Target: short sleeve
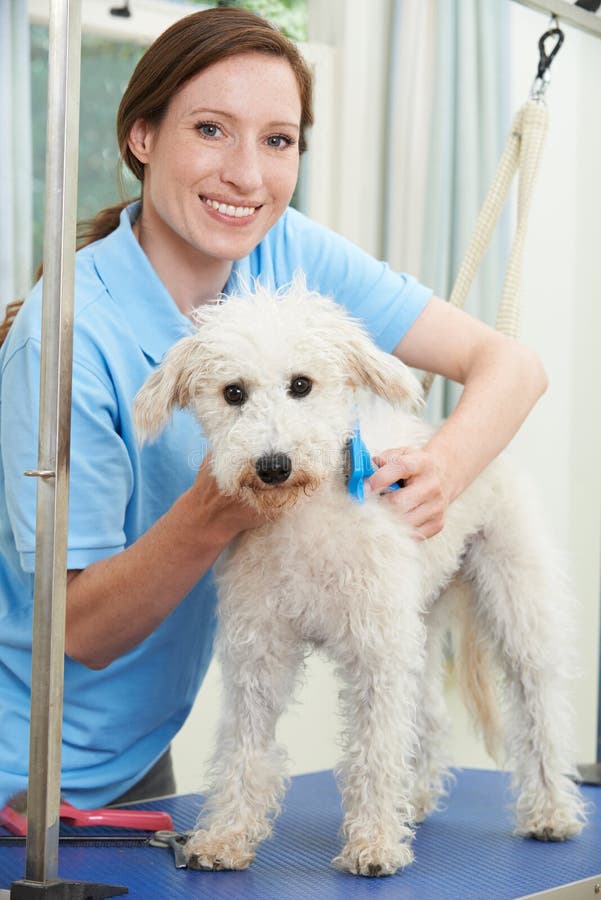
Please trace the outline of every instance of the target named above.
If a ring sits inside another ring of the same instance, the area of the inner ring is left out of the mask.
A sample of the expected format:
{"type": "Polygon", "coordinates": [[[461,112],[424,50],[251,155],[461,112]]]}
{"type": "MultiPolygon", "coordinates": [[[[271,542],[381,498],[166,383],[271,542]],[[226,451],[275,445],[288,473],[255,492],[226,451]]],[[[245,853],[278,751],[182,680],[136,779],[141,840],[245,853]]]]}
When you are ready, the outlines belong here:
{"type": "MultiPolygon", "coordinates": [[[[133,487],[132,464],[125,444],[118,433],[118,407],[114,393],[100,374],[74,360],[72,401],[68,545],[68,569],[79,569],[123,549],[125,542],[124,522],[126,509],[133,487]]],[[[30,338],[5,363],[2,380],[2,414],[0,418],[0,446],[5,477],[6,500],[10,523],[24,572],[34,572],[37,479],[23,475],[25,469],[37,469],[39,398],[40,344],[35,338],[30,338]]]]}
{"type": "Polygon", "coordinates": [[[308,288],[330,296],[346,308],[354,316],[362,321],[373,339],[383,349],[391,353],[423,310],[433,293],[431,289],[423,285],[413,276],[393,271],[387,263],[376,259],[347,239],[291,209],[287,213],[281,239],[283,243],[278,258],[284,257],[293,262],[292,266],[305,272],[308,288]]]}

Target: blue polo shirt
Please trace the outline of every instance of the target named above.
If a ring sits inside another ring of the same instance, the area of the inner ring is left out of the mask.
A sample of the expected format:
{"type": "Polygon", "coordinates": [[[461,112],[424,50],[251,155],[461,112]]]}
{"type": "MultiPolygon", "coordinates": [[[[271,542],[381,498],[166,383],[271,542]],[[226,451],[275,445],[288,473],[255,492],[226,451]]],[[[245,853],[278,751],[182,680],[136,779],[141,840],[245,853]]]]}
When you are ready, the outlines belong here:
{"type": "MultiPolygon", "coordinates": [[[[177,308],[130,229],[139,211],[139,203],[123,210],[119,227],[105,238],[79,251],[76,260],[68,568],[78,570],[131,546],[192,484],[204,452],[200,428],[187,411],[179,411],[154,444],[139,448],[132,423],[132,399],[169,347],[190,331],[190,321],[177,308]]],[[[215,627],[215,589],[209,571],[148,639],[101,671],[93,671],[66,657],[61,788],[66,799],[84,808],[106,804],[133,785],[158,759],[187,717],[210,661],[215,627]]],[[[35,552],[36,480],[23,476],[24,470],[37,468],[41,300],[41,284],[32,289],[0,353],[0,803],[25,786],[28,759],[33,579],[35,552]]],[[[345,240],[289,208],[249,257],[235,263],[225,294],[240,276],[249,283],[255,277],[275,288],[288,284],[298,269],[305,271],[309,288],[330,295],[363,320],[377,344],[391,352],[424,307],[431,293],[409,276],[396,274],[345,240]]]]}

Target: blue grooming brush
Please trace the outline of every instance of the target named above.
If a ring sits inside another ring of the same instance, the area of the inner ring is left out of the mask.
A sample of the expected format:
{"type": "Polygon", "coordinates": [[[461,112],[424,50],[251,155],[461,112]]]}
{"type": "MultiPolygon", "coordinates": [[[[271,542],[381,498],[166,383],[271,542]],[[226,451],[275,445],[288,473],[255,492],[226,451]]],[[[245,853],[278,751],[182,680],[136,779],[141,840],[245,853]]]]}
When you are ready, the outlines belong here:
{"type": "MultiPolygon", "coordinates": [[[[376,470],[372,462],[370,454],[361,437],[358,423],[347,445],[347,488],[352,497],[360,503],[364,503],[364,479],[372,475],[376,470]]],[[[402,479],[391,485],[385,492],[396,490],[404,486],[404,482],[402,479]]]]}

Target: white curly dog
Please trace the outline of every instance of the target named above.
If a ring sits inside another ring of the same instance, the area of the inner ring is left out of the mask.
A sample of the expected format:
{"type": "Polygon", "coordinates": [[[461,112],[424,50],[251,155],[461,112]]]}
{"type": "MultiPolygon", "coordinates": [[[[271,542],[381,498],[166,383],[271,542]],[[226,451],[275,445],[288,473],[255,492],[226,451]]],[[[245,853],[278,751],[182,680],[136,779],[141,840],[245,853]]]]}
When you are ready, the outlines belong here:
{"type": "Polygon", "coordinates": [[[442,688],[444,644],[451,618],[462,622],[466,682],[492,749],[496,734],[491,685],[501,681],[505,756],[514,771],[517,832],[543,840],[562,840],[581,831],[585,816],[580,793],[568,776],[574,767],[567,743],[572,731],[564,684],[569,601],[561,589],[538,519],[505,459],[497,460],[449,507],[444,531],[428,541],[417,541],[387,496],[371,495],[361,504],[346,489],[347,443],[359,417],[363,439],[371,452],[424,444],[432,430],[406,408],[420,404],[419,382],[399,360],[377,349],[359,325],[331,300],[307,291],[301,278],[286,291],[273,294],[259,287],[198,311],[195,333],[176,343],[139,393],[134,407],[140,436],[150,439],[165,425],[174,407],[189,408],[202,426],[210,447],[213,472],[221,491],[270,514],[269,523],[243,533],[222,554],[216,566],[219,626],[217,646],[225,687],[225,702],[214,762],[214,778],[203,812],[185,848],[190,868],[244,869],[252,862],[257,844],[268,837],[285,788],[285,754],[275,741],[276,723],[289,702],[309,648],[318,648],[335,663],[343,684],[344,752],[337,773],[344,801],[343,848],[333,864],[352,873],[371,876],[390,874],[412,862],[412,825],[437,806],[447,771],[447,727],[442,688]]]}

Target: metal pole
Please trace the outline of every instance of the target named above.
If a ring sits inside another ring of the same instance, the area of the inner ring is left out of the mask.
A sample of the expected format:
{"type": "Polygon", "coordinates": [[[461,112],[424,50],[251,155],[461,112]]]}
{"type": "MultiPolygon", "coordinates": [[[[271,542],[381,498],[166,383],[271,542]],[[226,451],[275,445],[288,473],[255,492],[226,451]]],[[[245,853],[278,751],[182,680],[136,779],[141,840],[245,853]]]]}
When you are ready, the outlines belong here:
{"type": "Polygon", "coordinates": [[[35,572],[30,752],[29,765],[26,877],[31,881],[44,882],[57,876],[58,852],[66,593],[66,574],[73,321],[74,268],[78,154],[81,17],[80,0],[51,0],[49,22],[49,65],[44,250],[44,264],[38,455],[38,469],[30,474],[38,477],[35,572]]]}
{"type": "Polygon", "coordinates": [[[557,16],[563,24],[567,24],[601,38],[601,17],[592,12],[576,6],[566,0],[514,0],[520,4],[547,14],[557,16]]]}

